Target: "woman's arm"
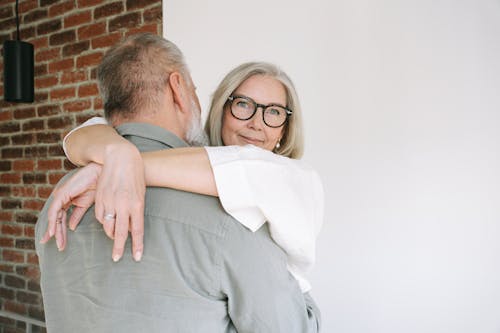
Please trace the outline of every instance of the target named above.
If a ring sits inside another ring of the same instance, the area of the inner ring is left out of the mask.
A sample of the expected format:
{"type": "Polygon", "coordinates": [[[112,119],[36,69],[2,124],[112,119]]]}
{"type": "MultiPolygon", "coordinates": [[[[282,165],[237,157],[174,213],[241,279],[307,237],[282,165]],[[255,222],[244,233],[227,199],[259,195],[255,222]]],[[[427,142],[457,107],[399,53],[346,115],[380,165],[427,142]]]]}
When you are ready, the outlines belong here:
{"type": "MultiPolygon", "coordinates": [[[[152,152],[141,153],[144,166],[146,185],[151,186],[166,187],[196,193],[217,196],[217,190],[207,154],[203,148],[199,147],[168,149],[152,152]]],[[[121,169],[125,163],[138,163],[138,151],[136,147],[117,133],[111,126],[103,124],[102,118],[92,118],[91,121],[75,129],[64,138],[64,150],[69,160],[73,163],[80,166],[93,162],[106,165],[113,170],[121,169]]]]}

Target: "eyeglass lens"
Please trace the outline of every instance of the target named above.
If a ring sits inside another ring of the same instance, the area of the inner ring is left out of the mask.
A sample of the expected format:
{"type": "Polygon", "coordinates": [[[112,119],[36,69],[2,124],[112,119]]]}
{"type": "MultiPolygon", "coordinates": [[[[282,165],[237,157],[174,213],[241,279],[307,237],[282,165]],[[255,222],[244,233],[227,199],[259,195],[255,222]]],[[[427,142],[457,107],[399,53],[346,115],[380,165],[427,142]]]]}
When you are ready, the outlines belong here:
{"type": "MultiPolygon", "coordinates": [[[[248,98],[235,96],[231,104],[231,110],[234,117],[241,120],[247,120],[251,118],[256,113],[257,105],[254,101],[248,98]]],[[[285,108],[280,106],[274,105],[267,105],[263,111],[263,119],[265,124],[270,127],[278,127],[282,126],[285,122],[287,118],[287,113],[285,108]]],[[[259,105],[263,107],[265,106],[259,105]]]]}

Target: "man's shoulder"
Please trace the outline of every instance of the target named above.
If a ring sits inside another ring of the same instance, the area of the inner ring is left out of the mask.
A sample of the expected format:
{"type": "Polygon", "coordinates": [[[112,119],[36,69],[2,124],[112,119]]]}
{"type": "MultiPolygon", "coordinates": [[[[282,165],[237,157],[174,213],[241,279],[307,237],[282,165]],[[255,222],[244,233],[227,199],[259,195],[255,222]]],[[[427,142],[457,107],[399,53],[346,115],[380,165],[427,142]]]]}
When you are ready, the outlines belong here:
{"type": "Polygon", "coordinates": [[[145,216],[156,217],[160,218],[169,223],[178,223],[183,224],[190,228],[220,236],[224,235],[224,225],[228,223],[236,222],[233,218],[224,211],[218,198],[182,191],[165,188],[152,187],[148,187],[146,192],[145,203],[145,216]]]}

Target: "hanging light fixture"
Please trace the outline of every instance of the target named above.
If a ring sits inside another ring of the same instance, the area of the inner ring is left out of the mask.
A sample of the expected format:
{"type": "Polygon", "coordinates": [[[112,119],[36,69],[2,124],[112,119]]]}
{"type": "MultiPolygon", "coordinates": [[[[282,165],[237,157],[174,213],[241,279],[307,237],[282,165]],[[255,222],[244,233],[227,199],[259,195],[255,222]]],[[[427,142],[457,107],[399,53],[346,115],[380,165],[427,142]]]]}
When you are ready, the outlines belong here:
{"type": "Polygon", "coordinates": [[[30,103],[34,101],[34,45],[20,40],[18,0],[16,0],[16,14],[17,36],[17,40],[6,40],[3,45],[4,67],[4,100],[10,102],[28,102],[30,103]]]}

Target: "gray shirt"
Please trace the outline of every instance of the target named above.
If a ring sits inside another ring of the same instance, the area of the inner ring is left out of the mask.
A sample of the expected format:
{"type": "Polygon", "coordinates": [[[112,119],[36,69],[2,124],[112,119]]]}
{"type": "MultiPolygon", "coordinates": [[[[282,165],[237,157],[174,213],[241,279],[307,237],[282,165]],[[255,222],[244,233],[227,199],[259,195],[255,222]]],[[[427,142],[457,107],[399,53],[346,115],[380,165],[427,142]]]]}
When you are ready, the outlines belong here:
{"type": "MultiPolygon", "coordinates": [[[[224,212],[217,198],[163,188],[150,187],[146,190],[144,252],[141,262],[137,263],[132,260],[130,239],[127,243],[124,256],[117,264],[111,261],[112,242],[105,234],[94,216],[93,207],[87,212],[75,232],[68,232],[68,244],[65,251],[58,253],[54,240],[45,245],[38,244],[47,226],[47,211],[51,198],[44,206],[36,226],[36,248],[40,259],[41,283],[48,332],[274,332],[317,332],[319,328],[319,311],[308,294],[302,294],[296,281],[287,271],[285,254],[271,239],[266,224],[254,234],[224,212]]],[[[162,128],[142,123],[127,123],[117,128],[119,133],[136,145],[142,152],[186,146],[185,142],[162,128]]]]}

